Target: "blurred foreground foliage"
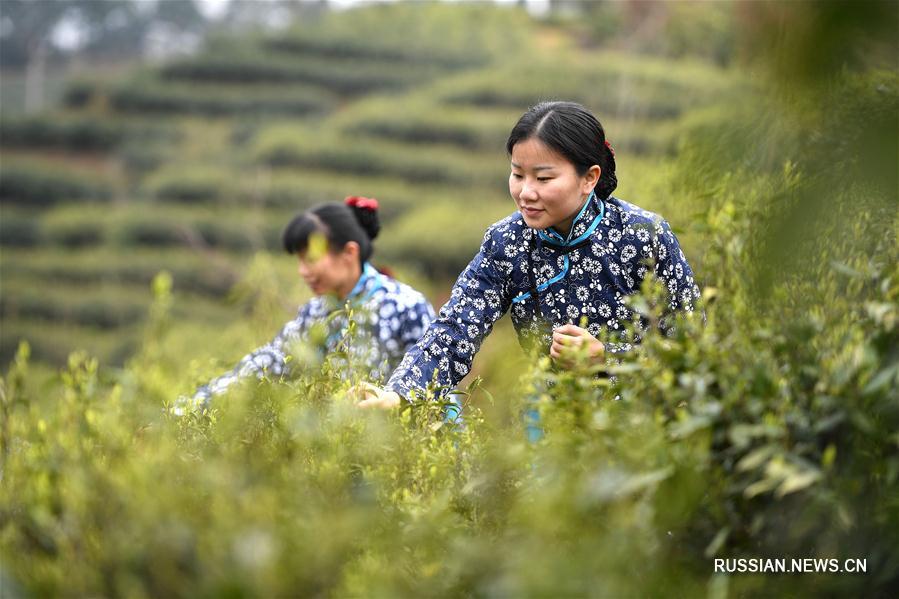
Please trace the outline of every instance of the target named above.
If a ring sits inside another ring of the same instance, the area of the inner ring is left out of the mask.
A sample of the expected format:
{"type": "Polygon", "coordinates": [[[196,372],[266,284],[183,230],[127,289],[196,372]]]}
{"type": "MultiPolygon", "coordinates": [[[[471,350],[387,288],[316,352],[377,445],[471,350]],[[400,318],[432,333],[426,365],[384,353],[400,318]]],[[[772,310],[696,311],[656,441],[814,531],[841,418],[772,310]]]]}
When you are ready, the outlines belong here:
{"type": "MultiPolygon", "coordinates": [[[[179,320],[171,275],[158,275],[140,347],[122,369],[106,368],[84,353],[75,353],[53,381],[44,383],[23,344],[0,385],[0,585],[11,596],[487,596],[650,596],[887,595],[899,585],[899,215],[896,186],[898,90],[894,69],[875,70],[832,61],[834,52],[793,52],[774,74],[809,73],[801,88],[780,82],[766,98],[735,99],[721,118],[699,118],[680,134],[671,170],[651,181],[688,223],[691,262],[704,284],[702,311],[680,317],[667,337],[650,329],[638,349],[614,364],[555,372],[542,360],[521,371],[520,384],[472,385],[462,426],[445,423],[440,405],[422,402],[393,413],[359,412],[346,393],[353,381],[333,376],[331,362],[310,364],[292,381],[249,381],[206,412],[175,419],[164,410],[176,396],[214,372],[195,361],[198,330],[179,320]],[[715,575],[714,558],[865,558],[865,574],[715,575]],[[537,402],[543,438],[527,443],[518,413],[537,402]],[[813,68],[801,62],[820,58],[829,68],[813,68]]],[[[262,257],[245,284],[254,329],[269,331],[277,320],[277,279],[262,257]]],[[[164,172],[146,184],[158,196],[214,198],[224,192],[212,175],[180,187],[164,172]]],[[[254,148],[270,161],[278,153],[311,169],[314,149],[264,131],[254,148]]],[[[503,95],[483,96],[476,77],[452,101],[460,105],[503,106],[503,95]]],[[[407,216],[397,223],[399,240],[384,251],[399,254],[403,240],[440,234],[407,216]]],[[[650,324],[659,320],[659,291],[648,283],[632,307],[650,324]]],[[[401,140],[411,134],[393,121],[346,118],[350,131],[374,127],[401,140]]],[[[477,135],[449,133],[449,118],[425,135],[473,148],[483,144],[477,135]]],[[[792,3],[778,19],[807,11],[833,29],[838,9],[792,3]]],[[[413,199],[386,156],[378,182],[413,199]]],[[[508,380],[517,363],[494,357],[486,380],[508,380]]],[[[820,48],[810,30],[770,49],[820,48]]],[[[149,266],[107,260],[128,276],[145,283],[149,266]]],[[[29,169],[15,166],[15,184],[26,190],[36,185],[29,169]]],[[[105,196],[65,180],[66,192],[88,200],[105,196]]],[[[48,271],[66,265],[34,255],[30,265],[48,271]]],[[[268,203],[293,182],[286,177],[272,182],[268,203]]],[[[440,147],[441,156],[466,169],[465,157],[440,147]]],[[[431,224],[446,219],[439,206],[427,207],[431,224]]],[[[881,19],[884,4],[853,15],[881,19]]],[[[323,52],[336,53],[324,37],[308,42],[323,52]]],[[[429,168],[429,154],[402,168],[429,168]]],[[[72,270],[69,277],[98,277],[97,270],[72,270]]],[[[221,348],[247,341],[221,336],[221,348]]],[[[427,258],[449,272],[459,265],[427,258]]],[[[42,192],[15,194],[38,203],[42,192]]],[[[447,226],[442,235],[463,237],[447,226]]],[[[47,311],[58,305],[47,293],[47,311]]]]}

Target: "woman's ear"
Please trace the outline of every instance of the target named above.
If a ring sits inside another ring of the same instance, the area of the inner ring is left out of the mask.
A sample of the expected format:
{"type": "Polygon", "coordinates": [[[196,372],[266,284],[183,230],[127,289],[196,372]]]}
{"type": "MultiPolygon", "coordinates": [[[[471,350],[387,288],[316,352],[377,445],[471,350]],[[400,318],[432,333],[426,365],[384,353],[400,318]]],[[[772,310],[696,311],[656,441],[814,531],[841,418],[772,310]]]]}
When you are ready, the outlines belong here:
{"type": "Polygon", "coordinates": [[[590,193],[596,186],[601,176],[601,168],[597,165],[593,165],[588,169],[583,178],[583,193],[590,193]]]}
{"type": "Polygon", "coordinates": [[[354,262],[358,262],[361,250],[361,249],[358,243],[354,241],[348,241],[343,247],[341,254],[349,260],[354,262]]]}

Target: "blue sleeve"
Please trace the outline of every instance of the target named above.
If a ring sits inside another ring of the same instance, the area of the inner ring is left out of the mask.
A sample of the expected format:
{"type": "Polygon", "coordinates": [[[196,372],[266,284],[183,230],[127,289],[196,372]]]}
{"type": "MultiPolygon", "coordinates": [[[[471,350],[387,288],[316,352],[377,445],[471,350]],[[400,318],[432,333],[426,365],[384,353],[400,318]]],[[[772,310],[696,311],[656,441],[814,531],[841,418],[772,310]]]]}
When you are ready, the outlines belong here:
{"type": "MultiPolygon", "coordinates": [[[[660,328],[665,334],[672,331],[670,321],[673,314],[678,311],[692,312],[694,308],[694,301],[700,297],[700,291],[695,281],[693,272],[687,261],[676,237],[667,221],[660,219],[654,223],[652,243],[652,254],[654,261],[653,274],[664,286],[667,292],[668,300],[660,322],[660,328]]],[[[615,361],[615,355],[629,352],[634,348],[631,342],[609,342],[604,345],[611,361],[615,361]]]]}
{"type": "Polygon", "coordinates": [[[660,325],[663,332],[670,333],[671,329],[669,322],[672,314],[678,311],[692,312],[694,308],[694,301],[700,297],[700,290],[695,281],[694,274],[688,263],[676,237],[666,221],[661,221],[656,228],[656,234],[653,240],[653,252],[655,257],[654,274],[664,285],[668,293],[668,303],[660,325]]]}
{"type": "Polygon", "coordinates": [[[448,301],[418,341],[406,354],[385,387],[408,400],[413,393],[422,396],[429,383],[435,383],[443,394],[454,388],[469,371],[474,357],[493,325],[509,308],[511,295],[507,275],[511,270],[511,265],[496,248],[501,244],[493,240],[492,229],[487,232],[480,250],[456,281],[448,301]]]}
{"type": "Polygon", "coordinates": [[[220,395],[237,382],[251,376],[262,378],[266,376],[280,377],[289,374],[290,366],[288,358],[291,345],[304,337],[310,325],[309,303],[299,309],[296,319],[288,322],[272,340],[243,357],[233,369],[197,389],[192,400],[195,405],[207,405],[213,396],[220,395]]]}

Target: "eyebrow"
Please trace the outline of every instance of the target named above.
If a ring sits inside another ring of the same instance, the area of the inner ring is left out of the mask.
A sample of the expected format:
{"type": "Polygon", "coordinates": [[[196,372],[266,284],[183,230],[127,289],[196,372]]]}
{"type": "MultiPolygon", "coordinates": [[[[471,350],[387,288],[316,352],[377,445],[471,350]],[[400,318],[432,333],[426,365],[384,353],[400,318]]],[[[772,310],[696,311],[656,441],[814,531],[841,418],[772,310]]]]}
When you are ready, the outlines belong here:
{"type": "MultiPolygon", "coordinates": [[[[542,165],[538,166],[537,166],[532,169],[536,171],[547,170],[551,170],[556,167],[554,167],[549,165],[542,165]]],[[[518,164],[513,161],[511,164],[514,168],[523,168],[518,164]]]]}

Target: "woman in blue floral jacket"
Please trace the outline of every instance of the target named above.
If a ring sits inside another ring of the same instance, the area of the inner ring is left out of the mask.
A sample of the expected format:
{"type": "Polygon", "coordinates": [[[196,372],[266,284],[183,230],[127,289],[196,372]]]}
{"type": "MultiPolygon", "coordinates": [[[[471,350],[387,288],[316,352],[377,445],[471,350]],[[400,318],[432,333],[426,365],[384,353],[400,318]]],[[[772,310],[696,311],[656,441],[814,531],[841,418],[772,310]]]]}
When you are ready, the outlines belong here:
{"type": "Polygon", "coordinates": [[[533,107],[521,117],[511,132],[506,147],[511,158],[510,193],[519,210],[488,228],[481,249],[455,283],[450,299],[416,345],[407,353],[383,390],[365,385],[360,406],[388,407],[422,393],[431,382],[444,391],[453,388],[469,372],[472,360],[494,323],[509,309],[521,346],[546,353],[563,366],[570,348],[587,344],[589,354],[598,360],[606,353],[628,349],[625,342],[604,344],[596,338],[604,328],[614,337],[632,315],[623,299],[638,291],[644,278],[651,272],[667,286],[669,309],[691,310],[699,292],[691,269],[669,225],[661,217],[610,195],[617,185],[614,153],[597,118],[579,104],[566,102],[544,102],[533,107]]]}
{"type": "Polygon", "coordinates": [[[296,361],[289,357],[302,345],[316,349],[319,358],[342,350],[349,358],[345,368],[377,380],[390,374],[403,356],[421,336],[435,316],[432,307],[421,293],[376,270],[369,262],[373,250],[372,242],[379,232],[377,201],[369,198],[349,197],[344,204],[332,203],[319,205],[294,218],[284,231],[283,242],[286,251],[298,255],[300,275],[316,296],[300,308],[296,318],[287,323],[272,341],[248,354],[230,371],[199,388],[191,399],[181,399],[176,411],[207,405],[213,396],[222,394],[232,385],[246,377],[287,376],[296,361]],[[352,337],[348,336],[350,314],[355,325],[352,337]]]}

